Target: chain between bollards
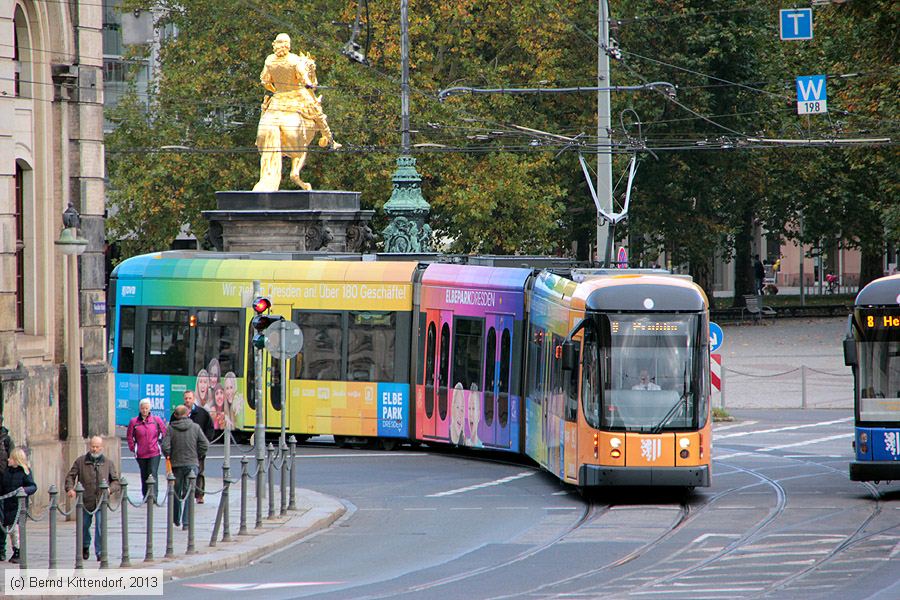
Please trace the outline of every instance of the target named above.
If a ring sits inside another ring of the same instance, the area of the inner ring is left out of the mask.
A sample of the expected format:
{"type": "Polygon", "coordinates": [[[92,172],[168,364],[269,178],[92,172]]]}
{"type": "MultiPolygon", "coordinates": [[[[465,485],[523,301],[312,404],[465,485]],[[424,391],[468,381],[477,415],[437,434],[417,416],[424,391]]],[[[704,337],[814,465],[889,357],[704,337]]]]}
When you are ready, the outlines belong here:
{"type": "Polygon", "coordinates": [[[128,483],[124,475],[120,477],[120,483],[122,494],[122,499],[120,503],[122,536],[122,547],[120,568],[125,568],[130,566],[130,556],[128,544],[128,483]]]}

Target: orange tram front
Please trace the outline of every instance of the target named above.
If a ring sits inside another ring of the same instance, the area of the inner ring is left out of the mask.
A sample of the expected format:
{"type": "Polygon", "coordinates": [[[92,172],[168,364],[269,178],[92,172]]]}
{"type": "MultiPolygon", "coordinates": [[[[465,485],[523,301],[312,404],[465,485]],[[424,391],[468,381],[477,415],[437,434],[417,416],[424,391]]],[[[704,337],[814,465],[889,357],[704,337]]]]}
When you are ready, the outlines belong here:
{"type": "Polygon", "coordinates": [[[710,485],[711,449],[709,338],[708,301],[702,289],[687,278],[658,272],[615,275],[615,271],[575,270],[569,279],[545,271],[536,277],[531,291],[529,331],[524,380],[525,453],[564,481],[582,487],[626,485],[698,487],[710,485]]]}

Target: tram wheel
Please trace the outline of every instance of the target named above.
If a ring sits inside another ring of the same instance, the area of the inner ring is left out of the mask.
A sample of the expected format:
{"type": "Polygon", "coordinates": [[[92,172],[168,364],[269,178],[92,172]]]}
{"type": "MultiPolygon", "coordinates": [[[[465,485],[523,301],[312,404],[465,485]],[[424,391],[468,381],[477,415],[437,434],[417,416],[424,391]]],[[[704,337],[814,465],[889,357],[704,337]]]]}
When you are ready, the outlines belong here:
{"type": "Polygon", "coordinates": [[[397,440],[389,438],[380,438],[380,444],[381,448],[386,451],[393,451],[398,445],[397,440]]]}
{"type": "Polygon", "coordinates": [[[349,446],[346,436],[341,436],[335,435],[333,436],[335,444],[339,447],[344,448],[349,446]]]}

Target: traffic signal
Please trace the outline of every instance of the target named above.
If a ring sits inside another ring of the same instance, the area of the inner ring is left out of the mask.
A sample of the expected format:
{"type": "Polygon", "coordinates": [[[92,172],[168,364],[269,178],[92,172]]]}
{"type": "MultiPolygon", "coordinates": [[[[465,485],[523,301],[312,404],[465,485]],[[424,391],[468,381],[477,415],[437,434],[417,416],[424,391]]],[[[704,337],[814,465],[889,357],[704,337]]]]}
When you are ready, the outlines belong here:
{"type": "Polygon", "coordinates": [[[268,312],[271,308],[272,304],[270,299],[266,297],[259,297],[253,300],[252,307],[257,314],[252,320],[252,326],[256,333],[252,340],[253,346],[258,349],[264,349],[266,344],[265,330],[271,325],[276,322],[284,320],[281,315],[261,314],[268,312]]]}

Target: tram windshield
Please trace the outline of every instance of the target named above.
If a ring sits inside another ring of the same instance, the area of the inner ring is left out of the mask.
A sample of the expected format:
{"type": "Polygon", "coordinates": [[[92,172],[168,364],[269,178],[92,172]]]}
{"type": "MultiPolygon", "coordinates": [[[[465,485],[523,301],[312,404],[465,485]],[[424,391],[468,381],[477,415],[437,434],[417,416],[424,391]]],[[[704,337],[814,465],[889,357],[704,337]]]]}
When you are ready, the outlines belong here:
{"type": "Polygon", "coordinates": [[[891,311],[868,310],[861,311],[858,338],[859,418],[860,422],[900,422],[900,313],[895,309],[891,311]]]}
{"type": "Polygon", "coordinates": [[[664,431],[694,429],[705,425],[708,386],[700,334],[701,318],[696,314],[649,315],[645,314],[599,314],[600,341],[598,350],[603,389],[590,403],[597,412],[587,418],[602,428],[655,433],[664,431]]]}

